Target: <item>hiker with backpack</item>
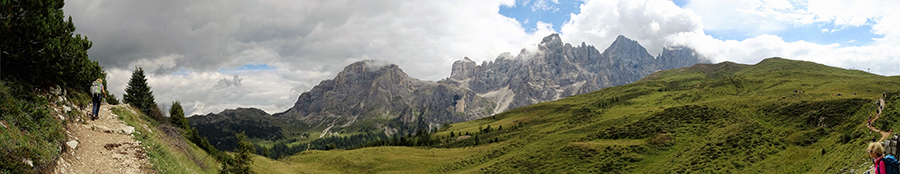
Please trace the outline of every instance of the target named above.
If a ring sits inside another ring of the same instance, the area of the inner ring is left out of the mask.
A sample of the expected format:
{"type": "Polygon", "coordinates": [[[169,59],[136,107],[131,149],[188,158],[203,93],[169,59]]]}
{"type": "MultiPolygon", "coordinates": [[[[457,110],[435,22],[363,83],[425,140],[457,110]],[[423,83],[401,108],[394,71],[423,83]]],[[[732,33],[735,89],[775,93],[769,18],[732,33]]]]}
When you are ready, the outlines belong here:
{"type": "Polygon", "coordinates": [[[90,89],[91,91],[92,100],[93,108],[92,112],[91,117],[92,120],[96,120],[99,116],[99,111],[102,98],[106,96],[106,92],[103,88],[103,80],[101,79],[96,79],[92,84],[90,89]]]}
{"type": "Polygon", "coordinates": [[[873,171],[866,173],[875,174],[898,174],[898,167],[900,164],[897,160],[893,155],[884,153],[884,148],[880,142],[873,142],[868,144],[867,151],[868,155],[873,158],[873,162],[874,166],[873,171]]]}

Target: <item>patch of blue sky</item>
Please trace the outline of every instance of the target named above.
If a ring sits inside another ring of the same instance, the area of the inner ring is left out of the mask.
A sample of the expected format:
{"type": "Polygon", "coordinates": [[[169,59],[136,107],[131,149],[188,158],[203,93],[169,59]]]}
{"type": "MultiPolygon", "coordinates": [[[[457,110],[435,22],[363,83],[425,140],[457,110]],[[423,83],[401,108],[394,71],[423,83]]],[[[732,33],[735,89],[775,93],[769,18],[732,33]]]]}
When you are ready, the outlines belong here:
{"type": "Polygon", "coordinates": [[[186,76],[192,72],[184,69],[178,69],[180,70],[174,72],[174,73],[171,74],[175,75],[186,76]]]}
{"type": "Polygon", "coordinates": [[[580,5],[585,2],[578,0],[559,0],[559,5],[550,1],[545,1],[548,8],[540,8],[543,6],[537,5],[539,0],[517,0],[515,7],[501,6],[499,10],[499,14],[516,19],[525,30],[526,32],[531,33],[537,30],[537,22],[540,21],[551,24],[553,29],[557,32],[561,30],[562,25],[570,19],[570,14],[576,14],[580,13],[580,5]]]}
{"type": "Polygon", "coordinates": [[[677,6],[683,8],[685,8],[685,5],[687,5],[689,1],[690,0],[672,0],[673,3],[677,6]]]}
{"type": "Polygon", "coordinates": [[[276,70],[276,68],[268,66],[267,64],[246,64],[241,67],[236,68],[232,69],[221,69],[217,72],[227,74],[237,74],[245,72],[251,72],[268,71],[272,71],[276,70]]]}
{"type": "Polygon", "coordinates": [[[828,44],[837,43],[843,46],[858,46],[867,45],[874,41],[873,38],[879,38],[882,37],[872,32],[872,26],[868,24],[859,26],[835,27],[831,22],[823,25],[805,25],[780,32],[774,34],[781,36],[786,42],[792,42],[802,40],[813,43],[822,44],[828,44]]]}
{"type": "MultiPolygon", "coordinates": [[[[844,27],[836,27],[830,23],[821,23],[817,24],[810,24],[793,27],[785,30],[766,33],[764,34],[777,35],[787,42],[804,41],[824,45],[837,43],[843,46],[859,46],[866,45],[873,42],[873,38],[878,38],[881,36],[874,34],[871,30],[871,25],[852,26],[844,27]]],[[[734,30],[704,30],[705,33],[717,39],[724,40],[743,40],[754,36],[748,36],[746,33],[734,30]]]]}

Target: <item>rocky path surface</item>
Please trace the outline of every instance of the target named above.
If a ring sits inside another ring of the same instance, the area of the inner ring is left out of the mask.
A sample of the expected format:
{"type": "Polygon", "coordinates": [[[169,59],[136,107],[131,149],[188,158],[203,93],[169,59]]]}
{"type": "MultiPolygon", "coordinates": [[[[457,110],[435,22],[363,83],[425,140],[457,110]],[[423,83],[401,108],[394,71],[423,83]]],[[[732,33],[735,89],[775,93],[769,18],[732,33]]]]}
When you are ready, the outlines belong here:
{"type": "MultiPolygon", "coordinates": [[[[111,108],[118,107],[114,105],[102,105],[99,119],[86,121],[86,124],[78,123],[69,123],[67,132],[69,139],[66,144],[67,150],[57,162],[57,166],[53,173],[88,173],[95,174],[116,173],[154,173],[146,155],[146,150],[141,147],[141,142],[134,140],[132,134],[135,129],[119,120],[117,115],[111,113],[111,108]]],[[[90,109],[88,111],[82,113],[90,113],[90,109]]]]}

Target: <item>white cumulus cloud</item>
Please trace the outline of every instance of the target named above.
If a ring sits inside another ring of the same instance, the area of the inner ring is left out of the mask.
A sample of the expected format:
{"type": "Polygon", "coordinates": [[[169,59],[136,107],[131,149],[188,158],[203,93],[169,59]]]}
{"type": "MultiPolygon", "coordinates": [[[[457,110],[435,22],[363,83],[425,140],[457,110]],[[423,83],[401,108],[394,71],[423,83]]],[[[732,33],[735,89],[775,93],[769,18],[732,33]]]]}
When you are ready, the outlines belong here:
{"type": "Polygon", "coordinates": [[[682,33],[702,33],[703,26],[700,17],[690,10],[682,9],[670,1],[662,0],[648,0],[644,1],[624,0],[611,1],[593,0],[581,5],[581,13],[572,15],[570,21],[566,22],[561,28],[562,37],[564,42],[578,43],[584,42],[602,49],[610,45],[618,35],[623,35],[640,43],[653,55],[661,53],[669,37],[682,33]]]}

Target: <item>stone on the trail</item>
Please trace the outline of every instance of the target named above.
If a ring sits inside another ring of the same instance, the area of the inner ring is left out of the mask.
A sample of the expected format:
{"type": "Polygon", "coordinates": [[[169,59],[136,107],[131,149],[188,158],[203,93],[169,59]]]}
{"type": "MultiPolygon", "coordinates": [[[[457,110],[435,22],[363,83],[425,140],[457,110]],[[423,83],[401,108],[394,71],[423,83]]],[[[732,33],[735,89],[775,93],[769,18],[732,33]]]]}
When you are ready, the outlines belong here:
{"type": "Polygon", "coordinates": [[[64,116],[61,114],[58,115],[58,116],[60,120],[66,121],[64,120],[66,120],[64,116]]]}
{"type": "Polygon", "coordinates": [[[130,133],[134,132],[135,128],[131,126],[127,126],[123,128],[123,132],[126,134],[132,134],[130,133]]]}
{"type": "Polygon", "coordinates": [[[69,148],[74,150],[74,148],[75,150],[78,144],[78,141],[72,140],[67,142],[66,143],[66,144],[69,148]]]}
{"type": "Polygon", "coordinates": [[[66,113],[70,112],[72,109],[72,108],[66,105],[63,105],[63,109],[65,112],[66,113]]]}

